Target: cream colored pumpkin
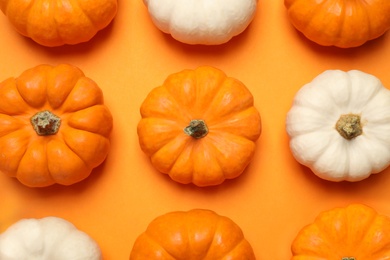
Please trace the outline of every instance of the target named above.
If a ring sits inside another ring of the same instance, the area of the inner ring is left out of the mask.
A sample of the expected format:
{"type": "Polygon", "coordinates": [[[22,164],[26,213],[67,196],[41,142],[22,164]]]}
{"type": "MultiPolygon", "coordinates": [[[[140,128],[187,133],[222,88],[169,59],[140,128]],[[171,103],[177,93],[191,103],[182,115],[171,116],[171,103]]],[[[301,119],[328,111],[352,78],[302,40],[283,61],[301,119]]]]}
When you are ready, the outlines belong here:
{"type": "Polygon", "coordinates": [[[165,33],[169,34],[178,41],[189,44],[217,45],[227,42],[233,37],[243,32],[253,20],[257,6],[257,0],[198,0],[143,0],[156,27],[165,33]]]}
{"type": "Polygon", "coordinates": [[[10,226],[4,233],[0,234],[0,260],[7,260],[37,259],[42,260],[69,260],[73,259],[86,260],[102,260],[101,250],[95,241],[85,233],[79,230],[71,223],[61,218],[55,217],[47,217],[40,219],[23,219],[10,226]]]}
{"type": "Polygon", "coordinates": [[[311,169],[315,174],[324,179],[332,181],[357,181],[367,178],[373,173],[378,173],[385,169],[390,164],[390,91],[382,85],[381,81],[375,76],[356,70],[346,72],[338,70],[329,70],[320,74],[312,81],[301,88],[296,95],[291,108],[287,115],[286,124],[286,129],[290,139],[290,147],[293,155],[297,161],[311,169]]]}

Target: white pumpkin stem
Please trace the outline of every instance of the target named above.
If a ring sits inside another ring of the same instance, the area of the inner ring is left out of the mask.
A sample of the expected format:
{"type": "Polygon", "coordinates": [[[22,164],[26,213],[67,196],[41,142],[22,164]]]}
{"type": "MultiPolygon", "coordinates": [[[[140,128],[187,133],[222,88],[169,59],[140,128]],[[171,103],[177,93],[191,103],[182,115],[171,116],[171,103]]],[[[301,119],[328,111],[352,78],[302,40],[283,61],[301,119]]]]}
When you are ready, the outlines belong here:
{"type": "Polygon", "coordinates": [[[207,135],[208,133],[208,128],[204,120],[198,119],[200,120],[194,119],[196,120],[191,120],[189,126],[188,125],[185,129],[184,127],[184,132],[188,135],[197,139],[201,138],[207,135]]]}
{"type": "Polygon", "coordinates": [[[355,114],[348,114],[344,115],[341,115],[339,119],[336,124],[336,129],[342,137],[343,137],[348,140],[350,140],[362,134],[362,127],[360,119],[360,116],[355,114]]]}
{"type": "Polygon", "coordinates": [[[47,110],[36,113],[34,116],[32,116],[30,120],[33,127],[37,134],[41,136],[52,135],[56,134],[58,132],[61,122],[61,121],[60,117],[59,117],[47,110]]]}

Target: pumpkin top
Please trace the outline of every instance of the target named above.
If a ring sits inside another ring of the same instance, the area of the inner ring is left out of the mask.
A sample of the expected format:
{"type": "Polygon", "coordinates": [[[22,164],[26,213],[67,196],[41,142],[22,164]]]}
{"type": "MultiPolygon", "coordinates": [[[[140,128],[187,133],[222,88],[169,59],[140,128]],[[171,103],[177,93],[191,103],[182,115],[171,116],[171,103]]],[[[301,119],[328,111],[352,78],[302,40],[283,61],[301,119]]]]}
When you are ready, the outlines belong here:
{"type": "Polygon", "coordinates": [[[346,72],[338,70],[329,70],[322,73],[310,82],[304,85],[295,95],[292,106],[287,115],[286,122],[286,129],[290,139],[290,148],[297,161],[309,167],[315,174],[324,179],[334,181],[358,181],[368,177],[372,173],[376,173],[385,169],[390,163],[390,139],[388,134],[390,130],[389,118],[390,110],[390,91],[384,87],[379,79],[372,75],[356,70],[346,72]]]}
{"type": "Polygon", "coordinates": [[[259,138],[261,131],[261,125],[260,114],[254,106],[254,98],[246,86],[238,80],[228,76],[220,70],[209,66],[202,66],[192,70],[188,69],[168,76],[162,85],[153,89],[148,95],[142,104],[140,110],[142,118],[138,125],[138,133],[141,149],[150,157],[153,164],[160,172],[167,174],[174,180],[182,184],[193,183],[198,186],[208,186],[220,184],[226,179],[233,179],[240,175],[251,161],[255,150],[255,141],[259,138]]]}
{"type": "Polygon", "coordinates": [[[27,186],[36,187],[48,186],[55,183],[69,185],[85,179],[91,173],[92,169],[101,164],[107,156],[110,144],[109,137],[113,123],[111,114],[105,105],[102,91],[94,81],[84,75],[80,69],[67,64],[52,66],[43,64],[27,70],[15,78],[11,77],[0,83],[0,95],[3,99],[0,103],[0,155],[0,172],[16,178],[27,186]]]}

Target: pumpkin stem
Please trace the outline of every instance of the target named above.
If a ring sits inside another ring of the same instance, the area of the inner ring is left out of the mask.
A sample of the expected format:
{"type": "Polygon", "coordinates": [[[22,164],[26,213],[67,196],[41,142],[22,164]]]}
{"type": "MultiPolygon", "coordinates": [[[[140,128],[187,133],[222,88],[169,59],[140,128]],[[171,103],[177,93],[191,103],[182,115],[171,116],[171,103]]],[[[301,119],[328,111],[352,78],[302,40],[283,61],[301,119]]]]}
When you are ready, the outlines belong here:
{"type": "Polygon", "coordinates": [[[201,138],[207,135],[208,133],[208,129],[206,123],[205,124],[204,120],[191,120],[189,126],[188,126],[184,128],[184,132],[188,135],[197,139],[201,138]]]}
{"type": "Polygon", "coordinates": [[[359,115],[351,114],[347,114],[345,115],[341,115],[339,119],[336,124],[336,129],[342,137],[343,137],[348,140],[350,140],[362,134],[362,126],[359,115]]]}
{"type": "Polygon", "coordinates": [[[355,260],[355,257],[342,257],[342,259],[340,260],[355,260]]]}
{"type": "Polygon", "coordinates": [[[37,113],[33,116],[32,116],[30,120],[33,127],[37,134],[41,136],[52,135],[56,134],[58,132],[61,122],[61,118],[46,110],[37,113]]]}

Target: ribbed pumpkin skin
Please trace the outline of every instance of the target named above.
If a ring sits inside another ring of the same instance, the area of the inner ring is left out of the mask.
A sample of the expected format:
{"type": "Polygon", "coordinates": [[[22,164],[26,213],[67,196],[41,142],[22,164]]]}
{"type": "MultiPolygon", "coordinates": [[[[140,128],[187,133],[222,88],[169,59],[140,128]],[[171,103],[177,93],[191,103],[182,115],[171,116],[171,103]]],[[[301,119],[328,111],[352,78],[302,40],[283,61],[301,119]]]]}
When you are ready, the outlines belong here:
{"type": "Polygon", "coordinates": [[[212,0],[152,0],[142,0],[147,8],[152,21],[162,32],[169,34],[175,39],[183,43],[195,45],[199,44],[204,45],[217,45],[226,43],[243,32],[247,28],[254,18],[257,8],[258,0],[212,0]]]}
{"type": "Polygon", "coordinates": [[[244,237],[242,230],[230,219],[219,215],[212,211],[203,209],[196,209],[185,212],[180,211],[168,213],[157,218],[150,223],[146,231],[139,236],[135,242],[130,255],[130,260],[143,260],[147,259],[154,260],[219,260],[226,259],[235,260],[254,260],[255,258],[252,248],[249,243],[244,237]]]}
{"type": "Polygon", "coordinates": [[[390,220],[387,216],[380,215],[373,209],[367,206],[360,204],[353,204],[343,208],[336,208],[320,213],[313,223],[303,228],[298,234],[292,244],[292,251],[293,255],[292,260],[365,260],[379,260],[390,259],[390,220]]]}
{"type": "Polygon", "coordinates": [[[49,186],[55,183],[70,185],[80,181],[89,176],[92,170],[104,161],[108,153],[110,145],[109,136],[113,123],[113,119],[108,109],[104,104],[102,91],[95,82],[84,76],[81,70],[70,65],[63,64],[58,66],[40,65],[25,71],[18,78],[10,78],[0,83],[0,95],[3,99],[0,103],[0,171],[11,177],[15,177],[26,186],[37,187],[49,186]],[[31,118],[38,113],[44,111],[48,111],[62,119],[57,133],[48,135],[40,135],[34,130],[31,118]]]}
{"type": "Polygon", "coordinates": [[[142,104],[140,110],[142,118],[138,125],[138,133],[141,149],[149,156],[154,167],[161,172],[167,174],[175,181],[185,184],[192,183],[198,186],[207,186],[218,185],[226,179],[232,179],[241,175],[252,159],[255,151],[255,141],[259,138],[261,131],[260,115],[254,106],[253,96],[241,82],[233,78],[228,77],[220,70],[206,65],[193,70],[186,70],[170,75],[161,86],[152,90],[142,104]],[[203,120],[208,128],[208,134],[202,138],[195,138],[185,133],[184,130],[192,120],[203,120]]]}
{"type": "Polygon", "coordinates": [[[291,0],[283,0],[288,12],[288,18],[296,29],[304,34],[310,40],[324,46],[335,46],[343,48],[348,48],[360,46],[366,42],[379,37],[390,29],[390,1],[386,0],[291,0]]]}
{"type": "Polygon", "coordinates": [[[0,8],[18,32],[23,35],[30,38],[43,46],[52,47],[68,44],[72,45],[88,41],[100,30],[106,27],[114,18],[117,12],[117,0],[27,0],[0,0],[0,8]]]}

